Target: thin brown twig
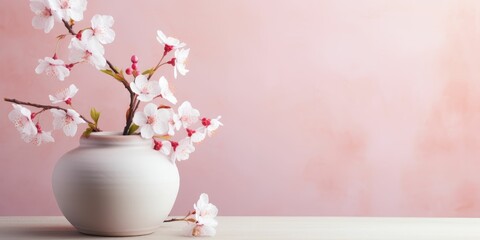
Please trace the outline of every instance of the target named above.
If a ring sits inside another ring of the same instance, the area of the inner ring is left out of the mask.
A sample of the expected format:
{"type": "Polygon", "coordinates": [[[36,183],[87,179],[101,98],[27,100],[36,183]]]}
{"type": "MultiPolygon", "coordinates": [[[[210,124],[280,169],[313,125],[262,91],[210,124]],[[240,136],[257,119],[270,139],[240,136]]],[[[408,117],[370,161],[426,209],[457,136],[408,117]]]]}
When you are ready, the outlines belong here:
{"type": "Polygon", "coordinates": [[[164,220],[165,223],[170,222],[183,221],[195,223],[196,221],[195,219],[191,218],[171,218],[173,219],[164,220]]]}
{"type": "Polygon", "coordinates": [[[149,76],[147,78],[149,81],[150,79],[154,74],[158,68],[162,65],[161,63],[166,55],[167,54],[162,54],[162,56],[158,63],[157,64],[152,70],[149,74],[149,76]]]}

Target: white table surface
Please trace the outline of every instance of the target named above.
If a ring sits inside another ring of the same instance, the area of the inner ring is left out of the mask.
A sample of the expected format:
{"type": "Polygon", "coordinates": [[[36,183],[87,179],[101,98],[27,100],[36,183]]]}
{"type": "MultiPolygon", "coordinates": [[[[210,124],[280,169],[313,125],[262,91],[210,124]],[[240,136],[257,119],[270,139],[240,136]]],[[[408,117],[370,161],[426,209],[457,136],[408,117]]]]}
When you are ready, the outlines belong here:
{"type": "MultiPolygon", "coordinates": [[[[218,217],[219,225],[217,229],[217,236],[209,239],[299,239],[360,240],[393,239],[404,240],[408,239],[421,240],[425,239],[440,240],[446,239],[461,240],[480,239],[480,219],[472,218],[372,218],[350,217],[218,217]]],[[[189,239],[182,235],[182,230],[186,223],[181,222],[166,223],[153,234],[139,237],[117,238],[110,238],[90,236],[79,233],[70,225],[64,217],[0,217],[0,239],[10,240],[25,239],[31,240],[42,239],[120,239],[125,240],[148,239],[189,239]]]]}

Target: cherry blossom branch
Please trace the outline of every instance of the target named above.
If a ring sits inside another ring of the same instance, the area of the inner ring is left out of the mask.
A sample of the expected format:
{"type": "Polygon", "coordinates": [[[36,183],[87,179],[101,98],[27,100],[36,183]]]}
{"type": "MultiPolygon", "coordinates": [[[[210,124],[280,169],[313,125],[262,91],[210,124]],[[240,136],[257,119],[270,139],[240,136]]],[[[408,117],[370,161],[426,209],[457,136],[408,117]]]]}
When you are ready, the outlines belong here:
{"type": "Polygon", "coordinates": [[[106,59],[106,62],[112,71],[116,74],[118,74],[118,72],[110,61],[106,59]]]}
{"type": "Polygon", "coordinates": [[[194,212],[196,211],[191,212],[190,210],[187,215],[185,217],[181,218],[171,218],[173,219],[164,220],[164,222],[169,222],[184,221],[189,222],[196,223],[196,220],[193,218],[188,218],[191,216],[196,213],[194,212]]]}
{"type": "MultiPolygon", "coordinates": [[[[129,93],[130,97],[130,101],[129,108],[127,112],[127,115],[126,124],[124,128],[123,135],[128,135],[128,131],[133,120],[134,113],[136,109],[135,108],[135,103],[136,97],[135,99],[135,94],[131,89],[129,84],[127,80],[125,80],[122,75],[120,82],[122,83],[129,93]]],[[[77,34],[73,29],[72,25],[69,24],[66,20],[62,20],[65,26],[70,34],[76,36],[77,34]]],[[[116,74],[120,74],[119,73],[111,62],[107,59],[106,58],[106,62],[111,70],[116,74]]]]}
{"type": "Polygon", "coordinates": [[[132,92],[130,95],[130,103],[129,108],[127,112],[126,120],[126,124],[125,126],[122,134],[124,135],[128,135],[129,129],[133,121],[133,117],[136,110],[135,105],[136,97],[135,93],[132,92]]]}
{"type": "Polygon", "coordinates": [[[150,80],[150,79],[154,74],[159,67],[165,64],[164,62],[163,64],[161,63],[166,55],[167,54],[163,54],[162,57],[157,64],[149,74],[148,78],[146,79],[150,80]]]}
{"type": "MultiPolygon", "coordinates": [[[[132,97],[129,110],[130,109],[129,113],[127,115],[127,122],[125,127],[124,128],[123,135],[127,135],[131,124],[133,121],[134,114],[137,110],[140,104],[140,100],[137,100],[137,95],[134,95],[133,99],[132,97]]],[[[149,81],[153,75],[158,68],[163,65],[167,64],[167,62],[163,63],[162,62],[166,54],[163,54],[162,57],[154,68],[150,72],[147,78],[149,81]]]]}
{"type": "MultiPolygon", "coordinates": [[[[56,106],[50,105],[45,105],[33,103],[22,101],[16,99],[4,98],[4,101],[22,105],[32,106],[33,107],[40,108],[42,109],[39,113],[49,109],[56,109],[61,110],[67,112],[68,110],[64,108],[56,106]]],[[[81,118],[91,126],[95,126],[95,124],[84,117],[85,116],[80,115],[80,119],[81,118]]],[[[94,127],[93,129],[95,132],[99,132],[101,131],[98,127],[94,127]]]]}
{"type": "Polygon", "coordinates": [[[196,221],[195,219],[191,218],[171,218],[173,219],[164,220],[165,224],[166,222],[170,222],[183,221],[195,223],[196,221]]]}
{"type": "MultiPolygon", "coordinates": [[[[64,24],[64,25],[67,29],[70,34],[76,36],[77,34],[73,29],[72,25],[69,24],[66,20],[62,20],[64,24]]],[[[108,60],[106,59],[107,64],[108,64],[110,69],[116,74],[120,73],[115,69],[115,68],[113,64],[108,60]]],[[[131,90],[129,89],[128,82],[127,84],[128,88],[127,88],[130,92],[131,90]]]]}
{"type": "MultiPolygon", "coordinates": [[[[136,95],[132,102],[136,102],[133,108],[133,109],[127,119],[127,124],[124,129],[124,133],[122,134],[126,135],[127,132],[128,134],[128,130],[133,120],[134,113],[136,112],[139,106],[140,102],[140,100],[136,100],[137,98],[137,96],[136,95]]],[[[162,63],[163,60],[166,54],[163,54],[162,58],[161,58],[157,64],[148,75],[147,79],[150,80],[153,75],[159,67],[168,63],[169,62],[166,62],[162,63]]],[[[131,104],[130,106],[132,106],[131,104]]],[[[131,107],[130,109],[132,109],[131,107]]]]}
{"type": "Polygon", "coordinates": [[[62,20],[64,24],[64,25],[67,29],[71,35],[75,35],[78,34],[74,32],[72,27],[73,26],[69,24],[66,20],[62,19],[62,20]]]}

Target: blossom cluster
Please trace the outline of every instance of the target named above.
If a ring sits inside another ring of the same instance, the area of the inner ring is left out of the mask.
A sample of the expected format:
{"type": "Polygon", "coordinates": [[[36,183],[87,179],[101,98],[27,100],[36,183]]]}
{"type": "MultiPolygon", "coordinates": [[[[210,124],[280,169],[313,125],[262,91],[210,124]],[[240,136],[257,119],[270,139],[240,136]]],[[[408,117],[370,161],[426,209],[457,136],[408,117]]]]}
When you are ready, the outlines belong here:
{"type": "Polygon", "coordinates": [[[214,119],[200,118],[200,113],[197,109],[193,108],[190,102],[186,101],[180,105],[177,112],[170,108],[163,108],[151,103],[147,104],[142,112],[136,112],[132,122],[139,126],[142,138],[153,138],[154,140],[154,149],[170,157],[171,161],[178,161],[187,160],[190,154],[195,151],[194,143],[198,143],[204,140],[207,135],[211,136],[218,127],[223,125],[219,120],[220,116],[214,119]],[[187,136],[178,142],[164,139],[175,135],[175,132],[184,127],[187,136]],[[201,126],[194,129],[190,128],[197,122],[201,122],[201,126]],[[159,136],[159,139],[154,138],[155,134],[159,136]]]}
{"type": "Polygon", "coordinates": [[[215,219],[218,213],[218,210],[216,206],[209,202],[209,198],[206,193],[202,193],[198,201],[194,206],[195,222],[187,227],[187,235],[198,236],[214,236],[216,233],[216,228],[218,224],[217,220],[215,219]]]}
{"type": "MultiPolygon", "coordinates": [[[[134,54],[130,59],[132,64],[125,69],[125,74],[106,59],[103,45],[111,43],[115,40],[115,32],[112,28],[114,23],[113,17],[106,15],[93,15],[90,26],[76,32],[72,29],[75,23],[83,19],[83,13],[86,9],[87,0],[30,0],[30,6],[35,15],[32,21],[33,28],[44,30],[47,34],[53,27],[55,22],[62,22],[69,32],[57,37],[59,42],[70,35],[68,63],[59,58],[56,49],[52,57],[39,59],[35,72],[63,81],[69,76],[75,65],[82,63],[89,63],[98,69],[122,82],[129,92],[131,97],[124,134],[134,134],[138,131],[140,136],[152,140],[152,148],[169,157],[173,162],[186,160],[195,149],[194,144],[203,141],[206,136],[211,136],[216,129],[223,125],[220,121],[220,116],[213,118],[202,117],[197,109],[193,108],[189,101],[184,101],[176,110],[167,104],[175,105],[178,101],[171,89],[169,82],[164,75],[157,79],[152,78],[157,69],[164,65],[172,65],[174,79],[180,75],[185,76],[189,71],[185,64],[191,50],[185,48],[186,44],[178,39],[164,34],[161,30],[157,31],[156,38],[163,48],[163,53],[157,65],[142,72],[138,66],[139,58],[134,54]],[[178,141],[170,140],[182,128],[186,137],[178,141]],[[163,98],[166,102],[158,105],[152,101],[163,98]],[[174,56],[169,60],[164,60],[171,51],[174,56]],[[138,108],[141,103],[146,104],[141,112],[138,108]],[[132,81],[126,78],[131,75],[132,81]]],[[[47,110],[53,115],[53,129],[62,129],[65,135],[72,137],[76,135],[79,124],[89,124],[84,136],[94,131],[100,131],[98,124],[99,113],[92,109],[91,115],[92,121],[88,120],[72,108],[72,100],[79,90],[73,83],[68,87],[48,96],[52,105],[31,104],[12,99],[13,108],[8,117],[15,125],[24,140],[38,145],[54,141],[50,131],[43,131],[38,116],[47,110]],[[33,113],[23,105],[38,107],[39,111],[33,113]],[[66,108],[59,105],[66,104],[66,108]]]]}
{"type": "MultiPolygon", "coordinates": [[[[68,58],[71,63],[65,63],[64,60],[58,59],[56,54],[51,57],[47,57],[39,60],[39,64],[35,71],[39,74],[45,72],[47,75],[55,77],[62,81],[70,75],[70,71],[72,67],[81,62],[88,62],[98,69],[103,69],[108,65],[104,56],[105,51],[102,44],[108,44],[113,42],[115,37],[115,33],[112,28],[114,21],[113,16],[103,15],[94,15],[91,20],[91,26],[78,32],[75,36],[71,38],[68,48],[70,49],[68,58]]],[[[86,9],[87,4],[87,0],[31,0],[30,3],[31,10],[36,14],[31,23],[35,29],[43,29],[46,34],[53,28],[55,21],[62,22],[68,24],[73,21],[79,21],[83,20],[83,13],[86,9]]],[[[60,35],[59,38],[65,37],[65,35],[60,35]]]]}
{"type": "Polygon", "coordinates": [[[209,202],[209,197],[206,193],[202,193],[194,206],[194,210],[188,213],[185,217],[180,219],[176,219],[166,220],[166,222],[180,221],[184,221],[188,224],[185,228],[184,233],[187,236],[201,237],[204,236],[216,236],[216,227],[218,226],[218,222],[216,219],[218,212],[218,210],[216,206],[209,202]]]}

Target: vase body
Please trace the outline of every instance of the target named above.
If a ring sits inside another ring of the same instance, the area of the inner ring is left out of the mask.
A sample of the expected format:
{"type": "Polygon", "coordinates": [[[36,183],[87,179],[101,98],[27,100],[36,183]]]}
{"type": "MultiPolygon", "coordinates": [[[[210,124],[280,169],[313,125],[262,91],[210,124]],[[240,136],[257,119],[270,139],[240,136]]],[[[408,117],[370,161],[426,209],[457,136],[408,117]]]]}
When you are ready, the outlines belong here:
{"type": "Polygon", "coordinates": [[[143,139],[139,136],[124,136],[112,133],[92,133],[89,138],[80,138],[80,146],[62,156],[55,166],[52,181],[53,191],[59,207],[68,221],[82,233],[106,236],[132,236],[149,234],[153,232],[161,225],[172,209],[179,189],[179,175],[176,165],[160,152],[153,150],[151,140],[143,139]]]}

